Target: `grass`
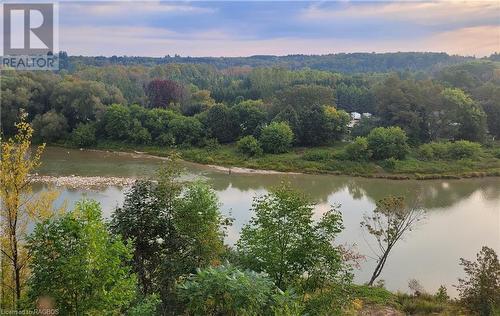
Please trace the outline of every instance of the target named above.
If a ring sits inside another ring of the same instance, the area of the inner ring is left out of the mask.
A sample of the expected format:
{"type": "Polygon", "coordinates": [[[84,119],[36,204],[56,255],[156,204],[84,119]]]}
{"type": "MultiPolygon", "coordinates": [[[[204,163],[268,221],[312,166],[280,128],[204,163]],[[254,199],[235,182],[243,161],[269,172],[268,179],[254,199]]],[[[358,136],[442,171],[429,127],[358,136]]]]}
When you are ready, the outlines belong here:
{"type": "Polygon", "coordinates": [[[352,292],[354,300],[354,304],[356,312],[350,314],[358,315],[360,310],[366,312],[362,315],[374,314],[381,315],[388,309],[396,310],[405,315],[440,315],[445,316],[470,315],[459,306],[456,301],[450,300],[442,300],[431,294],[421,294],[417,296],[408,294],[397,293],[393,293],[381,287],[372,287],[364,285],[352,285],[352,292]]]}
{"type": "Polygon", "coordinates": [[[451,160],[420,160],[415,150],[411,152],[405,160],[367,161],[352,161],[344,160],[342,156],[345,143],[338,143],[333,146],[310,148],[294,148],[290,152],[281,154],[266,154],[256,157],[248,157],[238,152],[234,144],[205,147],[204,148],[190,147],[171,148],[167,147],[135,145],[131,144],[107,141],[101,141],[94,148],[98,149],[120,151],[138,151],[159,156],[168,156],[174,151],[179,153],[182,159],[192,162],[217,165],[228,167],[241,167],[254,169],[321,174],[336,174],[393,179],[417,179],[421,180],[449,178],[447,179],[493,176],[500,176],[500,144],[485,149],[475,159],[451,160]]]}
{"type": "Polygon", "coordinates": [[[421,294],[417,296],[406,294],[397,294],[397,300],[400,305],[403,312],[408,315],[440,315],[447,316],[470,315],[470,312],[466,311],[454,301],[447,300],[445,301],[437,299],[435,296],[428,294],[421,294]]]}

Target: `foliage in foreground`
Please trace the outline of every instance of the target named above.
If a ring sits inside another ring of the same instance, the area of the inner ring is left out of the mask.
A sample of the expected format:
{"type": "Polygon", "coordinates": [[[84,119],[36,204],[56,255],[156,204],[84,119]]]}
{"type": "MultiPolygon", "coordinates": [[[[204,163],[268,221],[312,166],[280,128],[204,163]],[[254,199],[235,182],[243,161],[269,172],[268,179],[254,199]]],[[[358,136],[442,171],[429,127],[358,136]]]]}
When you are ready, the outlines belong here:
{"type": "Polygon", "coordinates": [[[174,166],[160,171],[155,180],[138,180],[127,194],[123,207],[116,209],[112,216],[111,227],[113,232],[134,243],[133,259],[131,264],[139,279],[139,289],[142,296],[146,296],[156,293],[160,294],[163,305],[163,310],[174,310],[178,307],[174,296],[175,284],[178,277],[195,272],[197,268],[202,268],[218,263],[224,248],[223,244],[224,228],[228,223],[222,216],[219,209],[219,202],[213,190],[201,182],[183,183],[177,178],[178,174],[174,166]]]}
{"type": "Polygon", "coordinates": [[[0,282],[1,294],[0,308],[19,308],[21,300],[25,293],[26,280],[29,272],[27,268],[30,256],[26,248],[26,240],[29,224],[37,223],[49,217],[53,211],[52,205],[58,194],[50,190],[43,193],[33,194],[31,185],[34,171],[40,166],[40,159],[45,145],[32,148],[32,138],[34,131],[26,121],[28,115],[21,113],[20,122],[16,124],[17,134],[6,141],[1,140],[0,157],[0,225],[1,236],[0,241],[1,263],[1,275],[0,282]]]}
{"type": "Polygon", "coordinates": [[[233,266],[226,265],[204,269],[189,277],[177,286],[177,292],[180,299],[186,303],[186,311],[188,315],[229,315],[275,315],[279,316],[290,315],[301,315],[302,306],[291,294],[282,292],[266,274],[246,270],[242,271],[233,266]]]}
{"type": "Polygon", "coordinates": [[[333,208],[325,213],[319,222],[313,221],[313,204],[301,193],[283,185],[274,189],[267,195],[255,198],[252,209],[256,214],[242,230],[240,239],[237,244],[237,248],[249,268],[269,274],[279,288],[284,289],[291,287],[305,291],[313,291],[329,282],[336,282],[340,284],[351,281],[351,276],[344,264],[340,249],[334,246],[335,238],[343,229],[341,214],[337,209],[333,208]]]}
{"type": "Polygon", "coordinates": [[[127,263],[131,256],[131,249],[119,239],[109,233],[106,226],[102,220],[100,207],[96,202],[84,201],[78,203],[73,211],[65,214],[58,218],[49,219],[37,225],[29,240],[28,246],[32,259],[29,266],[32,273],[29,280],[29,296],[32,302],[42,297],[49,297],[53,299],[60,313],[64,315],[115,314],[129,305],[135,295],[136,279],[127,263]]]}
{"type": "Polygon", "coordinates": [[[466,278],[460,279],[457,288],[460,295],[461,302],[471,310],[483,316],[492,315],[496,311],[500,311],[500,263],[497,255],[494,250],[488,247],[484,246],[478,254],[475,262],[461,258],[460,263],[464,268],[466,274],[466,278]]]}

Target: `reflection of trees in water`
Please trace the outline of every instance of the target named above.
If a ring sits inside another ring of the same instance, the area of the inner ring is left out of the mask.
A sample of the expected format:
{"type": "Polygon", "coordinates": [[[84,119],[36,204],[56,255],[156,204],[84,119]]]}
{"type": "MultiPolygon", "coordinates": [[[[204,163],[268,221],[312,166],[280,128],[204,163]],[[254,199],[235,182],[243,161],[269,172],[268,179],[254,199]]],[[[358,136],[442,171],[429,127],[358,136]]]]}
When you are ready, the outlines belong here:
{"type": "Polygon", "coordinates": [[[422,203],[422,207],[429,209],[442,208],[449,207],[469,197],[476,192],[480,192],[488,200],[500,199],[500,181],[496,178],[484,178],[482,179],[417,181],[390,181],[377,179],[368,181],[365,181],[369,179],[362,179],[355,183],[365,191],[365,195],[373,201],[376,201],[390,194],[403,196],[407,199],[408,203],[412,203],[418,200],[422,203]]]}
{"type": "Polygon", "coordinates": [[[489,178],[458,180],[427,180],[429,181],[372,179],[338,176],[316,175],[251,175],[212,173],[208,175],[208,183],[212,185],[215,190],[221,191],[226,189],[230,186],[244,192],[252,190],[269,189],[283,181],[289,182],[293,186],[306,193],[314,201],[318,203],[326,203],[330,195],[346,188],[353,199],[359,199],[366,197],[373,202],[389,195],[404,196],[409,203],[421,202],[422,206],[427,209],[445,208],[454,205],[462,200],[466,199],[476,192],[480,192],[485,199],[494,201],[500,198],[500,180],[496,178],[489,178]]]}
{"type": "Polygon", "coordinates": [[[214,173],[206,176],[208,177],[207,182],[217,191],[227,190],[230,186],[243,192],[264,189],[268,190],[273,187],[278,185],[282,182],[286,182],[291,184],[291,186],[306,193],[312,200],[318,203],[327,203],[329,195],[345,188],[349,178],[343,177],[339,177],[312,175],[283,175],[279,174],[271,175],[250,175],[234,174],[232,175],[220,173],[214,173]]]}

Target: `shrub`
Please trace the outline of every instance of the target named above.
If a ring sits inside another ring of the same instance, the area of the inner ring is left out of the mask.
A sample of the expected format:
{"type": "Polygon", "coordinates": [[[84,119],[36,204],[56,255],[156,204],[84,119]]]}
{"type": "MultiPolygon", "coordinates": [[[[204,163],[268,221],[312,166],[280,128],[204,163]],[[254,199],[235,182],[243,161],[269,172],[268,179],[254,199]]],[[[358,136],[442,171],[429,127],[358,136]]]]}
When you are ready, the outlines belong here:
{"type": "Polygon", "coordinates": [[[473,158],[478,154],[480,153],[481,149],[481,145],[478,143],[471,142],[469,141],[464,140],[460,141],[457,141],[450,144],[449,150],[449,154],[450,158],[455,159],[462,159],[473,158]]]}
{"type": "Polygon", "coordinates": [[[271,310],[286,310],[287,306],[294,308],[289,302],[284,294],[277,289],[272,280],[264,274],[247,270],[242,271],[230,265],[225,265],[218,267],[211,267],[200,270],[195,274],[177,285],[177,292],[180,299],[185,303],[187,315],[268,315],[271,310]],[[276,306],[272,303],[277,302],[276,306]]]}
{"type": "Polygon", "coordinates": [[[447,288],[443,285],[441,285],[438,289],[438,290],[434,296],[438,301],[445,302],[449,300],[450,298],[447,292],[447,288]]]}
{"type": "Polygon", "coordinates": [[[449,158],[449,142],[433,142],[421,145],[418,149],[419,158],[426,160],[436,160],[434,159],[440,160],[449,158]]]}
{"type": "Polygon", "coordinates": [[[237,147],[238,151],[246,155],[251,156],[257,156],[262,154],[262,149],[260,144],[256,138],[252,136],[246,136],[242,138],[237,142],[237,147]]]}
{"type": "Polygon", "coordinates": [[[274,122],[269,125],[263,128],[261,133],[260,140],[264,152],[269,153],[282,153],[286,152],[290,149],[294,136],[292,131],[290,127],[287,123],[283,122],[274,122]]]}
{"type": "Polygon", "coordinates": [[[493,150],[492,154],[493,154],[494,157],[500,159],[500,148],[496,148],[498,149],[493,150]]]}
{"type": "Polygon", "coordinates": [[[171,146],[175,145],[175,140],[174,136],[170,133],[162,133],[155,139],[155,143],[161,146],[171,146]]]}
{"type": "Polygon", "coordinates": [[[426,160],[437,160],[456,159],[454,160],[462,159],[473,158],[481,152],[481,144],[468,141],[457,141],[455,142],[435,142],[424,144],[419,147],[418,152],[420,158],[426,160]]]}
{"type": "Polygon", "coordinates": [[[126,315],[129,316],[154,316],[158,315],[160,305],[161,301],[158,295],[154,294],[146,297],[139,301],[134,305],[129,310],[126,315]]]}
{"type": "Polygon", "coordinates": [[[201,144],[202,148],[203,147],[208,151],[215,151],[221,148],[221,146],[217,139],[215,138],[204,138],[201,144]]]}
{"type": "Polygon", "coordinates": [[[419,281],[415,279],[410,279],[408,283],[408,286],[411,291],[412,291],[413,295],[418,296],[425,293],[425,291],[423,287],[419,281]]]}
{"type": "Polygon", "coordinates": [[[397,161],[396,159],[391,157],[392,158],[389,158],[379,162],[379,165],[383,167],[384,169],[389,170],[394,170],[396,166],[397,161]]]}
{"type": "Polygon", "coordinates": [[[367,138],[368,144],[368,148],[372,153],[373,159],[380,160],[391,158],[400,159],[404,159],[409,150],[406,133],[399,127],[390,127],[386,128],[382,127],[378,127],[371,131],[367,138]]]}
{"type": "Polygon", "coordinates": [[[89,147],[96,144],[96,130],[95,125],[91,123],[85,124],[80,124],[72,131],[71,136],[71,142],[74,146],[83,147],[89,147]]]}
{"type": "Polygon", "coordinates": [[[330,160],[334,158],[333,153],[327,150],[309,150],[304,153],[304,154],[302,158],[307,161],[326,161],[330,160]]]}
{"type": "Polygon", "coordinates": [[[371,156],[372,154],[370,150],[368,148],[368,142],[366,138],[364,137],[357,137],[354,141],[346,146],[345,149],[346,158],[349,160],[356,161],[364,161],[368,160],[371,156]]]}

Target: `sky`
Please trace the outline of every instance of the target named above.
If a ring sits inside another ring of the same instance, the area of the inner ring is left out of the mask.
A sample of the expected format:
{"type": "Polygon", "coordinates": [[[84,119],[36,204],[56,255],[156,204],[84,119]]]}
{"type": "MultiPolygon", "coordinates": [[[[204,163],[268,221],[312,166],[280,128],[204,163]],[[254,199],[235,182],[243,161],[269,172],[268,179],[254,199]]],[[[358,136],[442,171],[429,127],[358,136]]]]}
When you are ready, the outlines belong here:
{"type": "Polygon", "coordinates": [[[422,51],[445,52],[452,54],[484,56],[500,50],[500,0],[482,1],[473,0],[465,1],[376,1],[368,2],[343,0],[339,1],[306,2],[296,1],[209,1],[172,2],[148,1],[77,2],[61,0],[59,6],[59,47],[71,55],[103,55],[152,56],[159,57],[167,55],[196,56],[239,56],[262,55],[315,54],[349,52],[377,52],[422,51]]]}

